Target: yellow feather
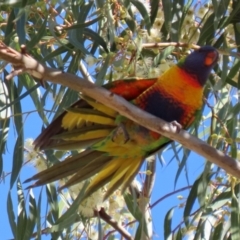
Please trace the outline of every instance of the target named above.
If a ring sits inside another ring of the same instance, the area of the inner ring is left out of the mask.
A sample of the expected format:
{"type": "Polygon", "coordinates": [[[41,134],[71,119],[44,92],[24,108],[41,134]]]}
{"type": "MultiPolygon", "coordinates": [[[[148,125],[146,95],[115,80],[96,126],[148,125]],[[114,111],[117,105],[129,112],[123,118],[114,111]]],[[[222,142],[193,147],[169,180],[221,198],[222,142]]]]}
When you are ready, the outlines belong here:
{"type": "MultiPolygon", "coordinates": [[[[118,168],[111,180],[108,186],[109,190],[117,181],[119,181],[120,178],[124,177],[125,173],[129,178],[130,175],[128,174],[129,168],[133,167],[132,166],[132,163],[129,162],[133,159],[117,159],[118,161],[115,160],[114,164],[118,165],[118,168]]],[[[125,177],[126,179],[126,176],[125,177]]],[[[124,184],[124,181],[123,182],[124,184]]]]}
{"type": "Polygon", "coordinates": [[[84,126],[85,121],[83,119],[79,118],[77,121],[76,126],[77,124],[77,128],[80,128],[84,126]]]}
{"type": "Polygon", "coordinates": [[[62,122],[62,127],[65,129],[72,130],[75,126],[75,114],[70,112],[69,112],[63,117],[62,122]]]}
{"type": "Polygon", "coordinates": [[[85,97],[83,97],[85,101],[87,101],[89,105],[93,106],[92,107],[105,114],[115,118],[116,117],[118,113],[114,110],[106,106],[105,106],[102,104],[92,100],[92,99],[85,97]]]}
{"type": "MultiPolygon", "coordinates": [[[[142,163],[142,158],[132,158],[131,161],[131,165],[130,163],[129,168],[127,174],[125,174],[123,181],[123,183],[127,182],[128,178],[134,174],[142,163]]],[[[128,163],[129,165],[129,160],[128,163]]]]}
{"type": "Polygon", "coordinates": [[[121,191],[124,191],[126,188],[131,182],[139,170],[142,164],[143,160],[141,156],[136,157],[138,158],[116,158],[111,160],[104,166],[102,166],[102,170],[98,169],[99,173],[93,179],[89,185],[86,190],[86,196],[90,195],[95,191],[104,185],[108,182],[107,191],[105,194],[104,198],[106,199],[107,198],[112,194],[114,190],[121,187],[121,191]]]}
{"type": "Polygon", "coordinates": [[[87,189],[87,191],[95,186],[104,179],[105,179],[111,175],[112,174],[113,174],[115,170],[119,167],[118,164],[115,164],[115,159],[113,159],[113,160],[109,162],[109,163],[104,166],[103,170],[99,172],[97,176],[93,178],[93,179],[89,185],[87,189]]]}
{"type": "Polygon", "coordinates": [[[85,121],[102,124],[103,125],[108,125],[115,126],[115,120],[111,118],[103,116],[91,114],[88,114],[78,113],[69,112],[63,117],[62,122],[62,127],[65,129],[71,130],[79,125],[80,127],[83,126],[83,125],[85,121]]]}
{"type": "Polygon", "coordinates": [[[92,139],[100,138],[108,136],[110,134],[111,130],[107,129],[99,129],[101,130],[96,130],[87,132],[82,134],[76,134],[76,136],[66,137],[62,137],[63,140],[69,140],[80,141],[92,139]]]}
{"type": "Polygon", "coordinates": [[[115,126],[116,124],[115,125],[115,120],[111,118],[102,116],[89,114],[89,115],[82,114],[78,114],[79,116],[80,117],[85,120],[88,121],[101,124],[104,125],[111,125],[115,126]]]}

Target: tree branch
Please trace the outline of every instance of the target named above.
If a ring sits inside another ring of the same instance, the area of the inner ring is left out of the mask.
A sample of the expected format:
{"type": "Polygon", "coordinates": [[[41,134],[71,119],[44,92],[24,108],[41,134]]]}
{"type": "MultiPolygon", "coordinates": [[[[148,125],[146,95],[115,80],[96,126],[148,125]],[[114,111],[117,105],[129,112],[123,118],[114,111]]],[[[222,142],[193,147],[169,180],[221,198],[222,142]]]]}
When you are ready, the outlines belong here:
{"type": "Polygon", "coordinates": [[[121,234],[125,239],[129,240],[133,240],[133,239],[130,233],[122,226],[117,223],[117,221],[116,221],[110,216],[105,212],[104,208],[101,208],[100,211],[96,211],[95,214],[95,216],[98,216],[106,222],[121,234]]]}
{"type": "Polygon", "coordinates": [[[12,77],[21,73],[26,72],[36,78],[44,80],[48,80],[54,83],[63,85],[80,92],[119,112],[122,115],[145,127],[180,143],[185,147],[199,154],[208,160],[222,168],[227,172],[240,179],[240,163],[237,161],[218,150],[213,148],[203,141],[191,135],[187,132],[183,130],[179,132],[177,128],[172,124],[164,121],[138,108],[121,97],[116,95],[101,87],[99,87],[84,79],[68,73],[62,73],[60,70],[54,69],[44,66],[28,55],[22,54],[8,47],[4,43],[0,43],[0,58],[12,64],[15,70],[6,78],[11,79],[12,77]]]}
{"type": "Polygon", "coordinates": [[[153,233],[152,219],[151,214],[151,210],[149,206],[150,199],[155,180],[156,172],[156,154],[147,158],[147,171],[151,172],[152,173],[147,173],[145,177],[142,189],[142,191],[138,200],[139,206],[140,209],[145,219],[148,235],[148,237],[145,233],[143,228],[142,230],[141,235],[141,240],[150,239],[152,239],[153,233]]]}

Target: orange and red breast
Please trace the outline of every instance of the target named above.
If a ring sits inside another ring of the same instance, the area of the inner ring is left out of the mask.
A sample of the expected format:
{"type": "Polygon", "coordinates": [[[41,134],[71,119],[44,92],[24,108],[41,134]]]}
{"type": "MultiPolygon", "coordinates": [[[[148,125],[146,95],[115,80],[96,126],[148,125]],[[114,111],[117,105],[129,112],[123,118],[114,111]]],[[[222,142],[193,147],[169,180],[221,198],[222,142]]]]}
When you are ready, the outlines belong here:
{"type": "MultiPolygon", "coordinates": [[[[181,124],[184,128],[188,128],[193,121],[195,116],[196,111],[200,109],[202,105],[202,96],[203,90],[202,86],[198,83],[194,77],[189,75],[183,70],[178,67],[174,67],[172,71],[168,72],[160,77],[157,83],[149,88],[134,100],[134,103],[142,109],[168,122],[176,121],[181,124]]],[[[155,138],[159,138],[159,134],[153,132],[151,135],[155,138]]]]}

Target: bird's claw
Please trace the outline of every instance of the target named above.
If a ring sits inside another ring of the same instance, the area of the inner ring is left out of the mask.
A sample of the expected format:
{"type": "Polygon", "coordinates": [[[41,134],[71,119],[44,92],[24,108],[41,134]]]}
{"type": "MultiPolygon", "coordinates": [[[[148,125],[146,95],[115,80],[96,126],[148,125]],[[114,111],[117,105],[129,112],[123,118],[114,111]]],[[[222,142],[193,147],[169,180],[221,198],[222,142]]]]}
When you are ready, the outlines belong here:
{"type": "Polygon", "coordinates": [[[125,127],[121,122],[116,129],[112,137],[112,141],[115,142],[119,141],[116,139],[120,136],[123,136],[124,138],[123,142],[124,144],[128,142],[130,138],[128,133],[125,127]]]}
{"type": "Polygon", "coordinates": [[[183,128],[181,124],[176,121],[173,121],[169,123],[172,125],[175,129],[176,127],[176,132],[179,133],[182,129],[183,128]]]}

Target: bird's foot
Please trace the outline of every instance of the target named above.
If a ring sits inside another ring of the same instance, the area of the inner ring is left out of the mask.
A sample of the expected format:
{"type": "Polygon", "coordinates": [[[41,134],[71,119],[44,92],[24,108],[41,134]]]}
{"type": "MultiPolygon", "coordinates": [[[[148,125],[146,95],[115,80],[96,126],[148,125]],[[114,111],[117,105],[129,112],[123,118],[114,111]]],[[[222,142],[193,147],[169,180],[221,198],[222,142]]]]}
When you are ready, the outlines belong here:
{"type": "Polygon", "coordinates": [[[113,134],[112,139],[113,142],[118,142],[119,140],[119,136],[122,141],[122,135],[123,137],[123,142],[124,144],[128,142],[130,138],[128,133],[125,127],[121,122],[117,127],[113,134]]]}
{"type": "Polygon", "coordinates": [[[175,128],[177,133],[179,133],[182,129],[183,128],[181,124],[176,121],[173,121],[169,123],[175,128]]]}

